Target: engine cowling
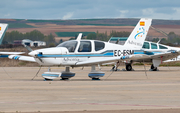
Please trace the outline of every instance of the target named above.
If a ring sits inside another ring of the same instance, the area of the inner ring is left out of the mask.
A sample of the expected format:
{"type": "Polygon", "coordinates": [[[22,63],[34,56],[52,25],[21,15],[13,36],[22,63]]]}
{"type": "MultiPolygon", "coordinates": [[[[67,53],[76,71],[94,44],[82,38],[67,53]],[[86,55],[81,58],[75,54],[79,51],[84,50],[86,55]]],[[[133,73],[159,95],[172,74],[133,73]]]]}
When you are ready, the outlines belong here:
{"type": "Polygon", "coordinates": [[[35,50],[29,53],[30,56],[36,57],[40,56],[39,57],[43,55],[57,55],[68,54],[69,52],[67,48],[63,47],[55,47],[51,48],[43,49],[35,50]]]}

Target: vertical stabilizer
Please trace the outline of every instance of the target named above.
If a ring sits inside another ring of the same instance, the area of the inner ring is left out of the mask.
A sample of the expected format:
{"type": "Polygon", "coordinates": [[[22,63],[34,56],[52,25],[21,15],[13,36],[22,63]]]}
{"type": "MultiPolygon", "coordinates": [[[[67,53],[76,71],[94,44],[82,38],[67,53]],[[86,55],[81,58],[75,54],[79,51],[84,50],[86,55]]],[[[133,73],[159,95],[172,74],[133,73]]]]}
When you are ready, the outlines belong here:
{"type": "Polygon", "coordinates": [[[8,24],[6,24],[0,23],[0,46],[1,44],[3,39],[7,29],[8,29],[8,24]]]}
{"type": "Polygon", "coordinates": [[[140,20],[132,32],[127,40],[124,45],[126,47],[131,47],[135,49],[141,49],[142,47],[148,32],[149,28],[150,28],[152,19],[149,19],[144,18],[140,19],[140,20]]]}

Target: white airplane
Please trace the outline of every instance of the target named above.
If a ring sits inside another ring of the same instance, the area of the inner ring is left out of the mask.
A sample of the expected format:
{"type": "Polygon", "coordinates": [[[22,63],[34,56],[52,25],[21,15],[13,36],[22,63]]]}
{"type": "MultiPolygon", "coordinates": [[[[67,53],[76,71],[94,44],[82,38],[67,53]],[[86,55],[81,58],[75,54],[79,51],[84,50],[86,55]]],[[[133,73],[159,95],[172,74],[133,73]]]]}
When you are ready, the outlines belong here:
{"type": "MultiPolygon", "coordinates": [[[[157,71],[157,67],[159,67],[159,65],[163,62],[169,62],[180,61],[180,48],[168,46],[167,45],[159,44],[160,41],[159,41],[156,43],[148,41],[144,41],[144,43],[142,47],[139,51],[134,51],[134,54],[138,54],[147,55],[149,56],[146,58],[139,59],[135,60],[130,60],[124,61],[125,65],[126,65],[126,69],[127,71],[131,71],[133,70],[131,64],[134,62],[140,62],[144,63],[146,62],[153,63],[150,70],[153,71],[157,71]]],[[[117,69],[119,62],[117,62],[112,69],[115,71],[117,71],[117,69]]],[[[125,44],[127,44],[126,42],[125,44]]]]}
{"type": "MultiPolygon", "coordinates": [[[[5,35],[6,31],[8,28],[8,24],[0,23],[0,46],[5,35]]],[[[13,55],[11,54],[15,55],[20,54],[24,54],[24,52],[0,52],[0,58],[4,58],[8,57],[9,54],[13,55]]]]}
{"type": "Polygon", "coordinates": [[[149,57],[146,55],[138,54],[134,54],[135,49],[136,50],[140,50],[142,47],[148,31],[151,24],[152,19],[146,19],[142,18],[138,23],[130,35],[128,39],[126,44],[124,46],[110,43],[96,40],[81,40],[82,34],[83,33],[79,34],[78,38],[75,40],[67,41],[60,44],[56,47],[35,50],[30,52],[29,55],[31,56],[10,55],[9,58],[11,59],[27,61],[36,62],[40,65],[42,66],[43,65],[50,66],[52,65],[65,66],[65,71],[61,72],[62,73],[56,72],[46,72],[41,75],[46,79],[44,80],[51,80],[55,78],[60,77],[63,79],[67,79],[75,76],[75,73],[71,72],[70,71],[70,67],[91,66],[91,71],[88,75],[90,78],[95,79],[99,79],[99,78],[104,76],[105,72],[97,71],[95,68],[96,65],[100,65],[104,63],[122,61],[127,60],[131,61],[132,60],[136,60],[149,57]]]}
{"type": "Polygon", "coordinates": [[[180,56],[178,55],[180,55],[179,51],[180,53],[180,48],[176,47],[166,46],[168,45],[159,44],[160,41],[159,41],[156,43],[148,41],[145,41],[143,45],[142,50],[143,50],[147,53],[145,54],[150,54],[148,55],[152,56],[152,58],[146,59],[143,60],[146,62],[153,62],[153,64],[151,66],[151,70],[153,71],[157,71],[157,67],[159,67],[159,65],[163,62],[167,62],[180,61],[180,56]],[[154,58],[154,61],[153,59],[153,55],[159,55],[159,58],[154,58]],[[170,53],[171,54],[166,54],[166,53],[170,53]]]}

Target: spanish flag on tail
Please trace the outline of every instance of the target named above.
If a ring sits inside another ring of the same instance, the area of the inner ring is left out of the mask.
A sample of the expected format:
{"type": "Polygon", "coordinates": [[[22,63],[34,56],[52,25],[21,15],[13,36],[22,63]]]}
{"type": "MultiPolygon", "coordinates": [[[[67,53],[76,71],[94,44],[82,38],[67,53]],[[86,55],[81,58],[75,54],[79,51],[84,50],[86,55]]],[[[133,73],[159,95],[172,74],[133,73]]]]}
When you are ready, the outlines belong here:
{"type": "Polygon", "coordinates": [[[1,32],[1,28],[0,26],[0,30],[1,32]]]}
{"type": "Polygon", "coordinates": [[[140,24],[140,26],[145,26],[145,22],[143,21],[141,21],[140,24]]]}

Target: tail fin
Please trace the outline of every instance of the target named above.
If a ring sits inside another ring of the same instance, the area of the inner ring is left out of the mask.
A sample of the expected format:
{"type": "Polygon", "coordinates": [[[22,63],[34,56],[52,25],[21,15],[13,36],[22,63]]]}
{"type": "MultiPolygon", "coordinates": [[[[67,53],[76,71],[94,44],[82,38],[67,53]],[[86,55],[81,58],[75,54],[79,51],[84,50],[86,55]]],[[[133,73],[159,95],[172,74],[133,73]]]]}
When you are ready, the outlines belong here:
{"type": "Polygon", "coordinates": [[[126,47],[131,47],[135,49],[141,49],[142,47],[148,32],[149,28],[150,28],[152,19],[147,19],[144,18],[140,19],[140,20],[132,32],[127,40],[124,45],[126,47]]]}
{"type": "Polygon", "coordinates": [[[0,23],[0,46],[1,44],[3,39],[7,29],[8,29],[8,24],[6,24],[0,23]]]}

